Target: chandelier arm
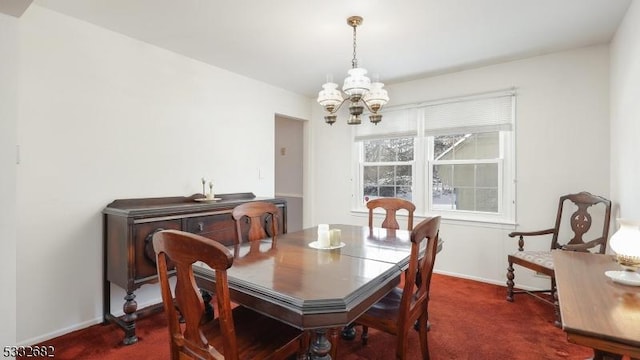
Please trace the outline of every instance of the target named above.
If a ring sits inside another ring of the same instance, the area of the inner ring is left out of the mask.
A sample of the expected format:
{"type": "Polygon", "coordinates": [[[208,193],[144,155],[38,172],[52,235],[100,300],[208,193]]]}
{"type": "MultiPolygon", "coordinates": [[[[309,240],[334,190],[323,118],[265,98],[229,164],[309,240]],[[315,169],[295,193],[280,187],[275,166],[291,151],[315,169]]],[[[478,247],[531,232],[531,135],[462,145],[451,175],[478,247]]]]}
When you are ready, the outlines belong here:
{"type": "Polygon", "coordinates": [[[349,100],[349,98],[344,98],[337,107],[334,108],[333,111],[328,111],[330,115],[331,114],[332,115],[338,112],[338,111],[347,100],[349,100]]]}
{"type": "Polygon", "coordinates": [[[366,101],[362,100],[362,104],[363,102],[366,108],[370,113],[374,114],[374,115],[378,113],[378,111],[373,110],[366,101]]]}

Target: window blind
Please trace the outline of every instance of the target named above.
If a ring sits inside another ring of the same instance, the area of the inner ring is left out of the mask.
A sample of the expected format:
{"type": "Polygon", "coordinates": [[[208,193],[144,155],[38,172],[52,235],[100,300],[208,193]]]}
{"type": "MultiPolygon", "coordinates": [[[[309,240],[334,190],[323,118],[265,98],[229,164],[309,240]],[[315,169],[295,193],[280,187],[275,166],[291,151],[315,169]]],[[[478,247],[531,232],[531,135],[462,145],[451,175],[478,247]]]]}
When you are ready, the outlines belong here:
{"type": "Polygon", "coordinates": [[[359,126],[355,126],[355,133],[354,137],[356,141],[360,141],[373,139],[407,137],[413,137],[417,136],[417,115],[418,111],[415,109],[408,109],[388,110],[381,113],[383,116],[382,121],[376,125],[364,123],[365,119],[368,121],[367,117],[363,116],[363,124],[359,126]]]}
{"type": "Polygon", "coordinates": [[[498,131],[511,131],[513,127],[513,118],[515,97],[514,93],[504,93],[499,95],[493,94],[481,96],[476,96],[429,104],[421,106],[425,122],[425,136],[431,136],[498,131]]]}

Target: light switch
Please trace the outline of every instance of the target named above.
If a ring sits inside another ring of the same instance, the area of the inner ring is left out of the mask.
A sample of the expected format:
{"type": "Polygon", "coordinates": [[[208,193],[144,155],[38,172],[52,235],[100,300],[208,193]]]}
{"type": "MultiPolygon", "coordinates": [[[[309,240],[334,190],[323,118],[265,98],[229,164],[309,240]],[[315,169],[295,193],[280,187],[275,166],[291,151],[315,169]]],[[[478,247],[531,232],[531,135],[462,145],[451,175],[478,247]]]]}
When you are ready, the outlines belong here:
{"type": "Polygon", "coordinates": [[[281,147],[280,150],[280,154],[283,156],[287,155],[286,154],[286,147],[281,147]]]}

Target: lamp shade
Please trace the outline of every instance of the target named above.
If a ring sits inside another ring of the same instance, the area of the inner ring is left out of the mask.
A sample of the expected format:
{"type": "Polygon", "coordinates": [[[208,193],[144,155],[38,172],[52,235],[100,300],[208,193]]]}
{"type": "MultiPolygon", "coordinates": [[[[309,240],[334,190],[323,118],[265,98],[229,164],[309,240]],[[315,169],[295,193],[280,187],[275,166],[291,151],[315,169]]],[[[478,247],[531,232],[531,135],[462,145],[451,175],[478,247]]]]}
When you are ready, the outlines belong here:
{"type": "Polygon", "coordinates": [[[361,96],[365,93],[368,92],[371,86],[371,80],[366,76],[367,70],[363,68],[353,68],[348,71],[348,77],[344,79],[343,90],[349,97],[354,96],[361,96]]]}
{"type": "Polygon", "coordinates": [[[365,101],[370,108],[376,111],[385,105],[386,105],[389,100],[388,92],[383,88],[384,84],[380,82],[375,82],[371,84],[370,89],[363,97],[363,101],[365,101]]]}
{"type": "Polygon", "coordinates": [[[326,82],[323,86],[323,90],[320,91],[318,95],[317,102],[325,108],[330,107],[336,107],[340,105],[343,101],[343,97],[341,93],[337,88],[338,84],[330,82],[326,82]]]}
{"type": "Polygon", "coordinates": [[[625,266],[636,266],[640,265],[640,230],[639,223],[625,219],[618,219],[619,229],[611,237],[609,243],[611,248],[616,254],[621,265],[625,266]]]}

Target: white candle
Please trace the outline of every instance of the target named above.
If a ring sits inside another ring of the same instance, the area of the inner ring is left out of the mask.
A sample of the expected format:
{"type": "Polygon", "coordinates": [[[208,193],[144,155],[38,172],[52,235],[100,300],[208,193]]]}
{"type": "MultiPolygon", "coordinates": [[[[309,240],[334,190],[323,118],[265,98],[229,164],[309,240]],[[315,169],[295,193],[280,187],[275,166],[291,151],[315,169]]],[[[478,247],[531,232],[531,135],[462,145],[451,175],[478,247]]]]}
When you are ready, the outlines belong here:
{"type": "Polygon", "coordinates": [[[321,248],[326,248],[330,247],[330,240],[329,225],[327,224],[319,224],[318,227],[318,246],[321,248]]]}
{"type": "Polygon", "coordinates": [[[341,242],[341,230],[339,229],[331,229],[330,232],[330,246],[335,247],[335,246],[339,246],[341,242]]]}

